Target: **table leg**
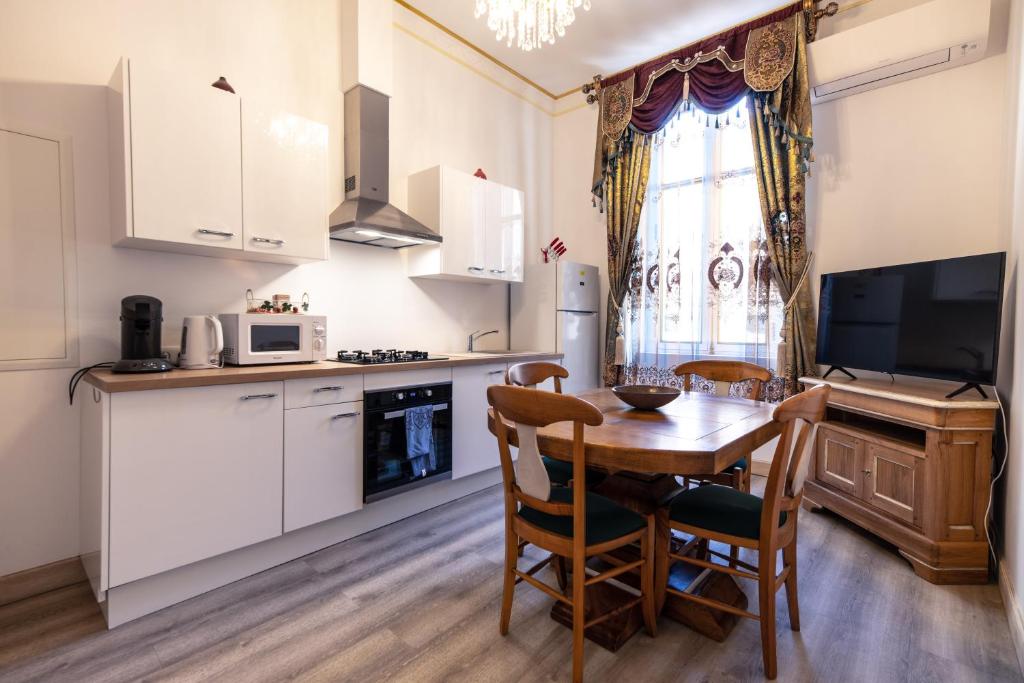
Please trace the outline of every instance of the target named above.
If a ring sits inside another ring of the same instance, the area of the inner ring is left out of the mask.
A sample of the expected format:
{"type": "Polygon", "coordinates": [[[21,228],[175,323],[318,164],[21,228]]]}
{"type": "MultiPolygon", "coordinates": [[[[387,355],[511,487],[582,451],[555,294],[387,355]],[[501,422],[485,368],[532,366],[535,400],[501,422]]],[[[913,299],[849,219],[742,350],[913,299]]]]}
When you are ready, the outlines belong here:
{"type": "Polygon", "coordinates": [[[661,508],[655,511],[655,541],[654,545],[655,563],[655,599],[656,613],[660,614],[666,601],[669,569],[671,564],[669,555],[672,533],[669,523],[669,511],[665,508],[661,508]]]}

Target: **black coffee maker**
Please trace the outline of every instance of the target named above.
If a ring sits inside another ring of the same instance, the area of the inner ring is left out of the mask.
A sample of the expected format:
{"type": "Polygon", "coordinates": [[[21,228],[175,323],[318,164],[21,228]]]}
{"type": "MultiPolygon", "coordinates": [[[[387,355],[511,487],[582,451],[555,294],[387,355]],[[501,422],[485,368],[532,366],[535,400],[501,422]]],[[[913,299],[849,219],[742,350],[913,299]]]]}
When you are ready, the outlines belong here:
{"type": "Polygon", "coordinates": [[[163,372],[173,369],[173,365],[163,358],[161,350],[162,304],[158,298],[142,295],[133,295],[124,298],[121,303],[121,359],[112,366],[112,373],[142,373],[163,372]]]}

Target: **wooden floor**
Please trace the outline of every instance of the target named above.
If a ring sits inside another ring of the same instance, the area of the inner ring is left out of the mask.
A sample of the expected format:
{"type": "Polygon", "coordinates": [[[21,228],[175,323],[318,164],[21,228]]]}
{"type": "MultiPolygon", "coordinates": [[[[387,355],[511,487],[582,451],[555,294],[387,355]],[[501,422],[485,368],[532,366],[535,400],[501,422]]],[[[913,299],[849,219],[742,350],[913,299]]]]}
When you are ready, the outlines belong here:
{"type": "MultiPolygon", "coordinates": [[[[533,588],[518,587],[509,636],[498,635],[502,525],[499,490],[494,488],[338,545],[108,631],[86,585],[80,584],[0,608],[0,681],[236,680],[241,681],[545,681],[569,679],[570,633],[547,617],[551,600],[533,588]]],[[[802,633],[790,632],[785,598],[779,600],[779,681],[1022,681],[997,586],[938,587],[920,581],[893,549],[827,513],[800,514],[799,565],[802,633]]],[[[745,619],[724,644],[716,643],[664,618],[656,640],[639,633],[615,655],[587,643],[587,680],[680,681],[762,681],[758,624],[745,619]]]]}

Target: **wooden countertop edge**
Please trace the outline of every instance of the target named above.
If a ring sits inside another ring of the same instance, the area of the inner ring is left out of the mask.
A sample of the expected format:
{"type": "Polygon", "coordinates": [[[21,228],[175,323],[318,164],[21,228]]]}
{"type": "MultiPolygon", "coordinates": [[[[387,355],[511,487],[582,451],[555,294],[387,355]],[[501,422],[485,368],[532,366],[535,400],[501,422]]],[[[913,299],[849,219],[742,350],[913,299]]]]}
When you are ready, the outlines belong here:
{"type": "Polygon", "coordinates": [[[562,359],[562,353],[525,352],[521,353],[488,355],[484,354],[464,355],[453,354],[446,360],[442,360],[376,365],[358,365],[322,361],[314,363],[235,367],[199,370],[174,370],[164,373],[134,374],[115,374],[105,369],[92,370],[83,378],[87,383],[105,392],[112,393],[161,389],[187,388],[322,377],[345,376],[459,367],[503,362],[508,363],[562,359]]]}
{"type": "Polygon", "coordinates": [[[951,399],[939,399],[916,395],[912,392],[925,388],[920,386],[907,386],[905,391],[899,391],[901,384],[897,383],[890,388],[879,387],[874,385],[871,380],[827,380],[816,377],[800,377],[799,382],[809,385],[817,385],[826,384],[836,391],[853,393],[918,405],[941,409],[966,410],[998,410],[998,404],[994,399],[982,400],[975,400],[963,398],[951,399]],[[865,382],[858,386],[857,381],[865,382]]]}

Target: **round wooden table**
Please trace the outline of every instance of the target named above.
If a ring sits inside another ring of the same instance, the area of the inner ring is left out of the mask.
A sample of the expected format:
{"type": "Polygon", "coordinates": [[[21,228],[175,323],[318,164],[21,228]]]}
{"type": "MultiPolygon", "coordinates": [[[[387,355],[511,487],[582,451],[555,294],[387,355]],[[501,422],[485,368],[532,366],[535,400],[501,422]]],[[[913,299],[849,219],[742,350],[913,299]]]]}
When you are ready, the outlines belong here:
{"type": "MultiPolygon", "coordinates": [[[[676,400],[656,411],[634,410],[615,396],[608,387],[576,394],[601,409],[605,419],[601,425],[584,429],[586,464],[607,470],[612,475],[594,487],[594,491],[638,512],[656,517],[655,586],[657,607],[716,640],[723,640],[736,619],[721,613],[722,617],[693,616],[693,603],[679,599],[666,600],[669,579],[678,588],[675,569],[669,565],[669,545],[673,542],[665,501],[679,486],[675,476],[719,473],[781,433],[771,417],[775,406],[742,398],[719,396],[696,392],[684,392],[676,400]]],[[[544,455],[566,461],[572,460],[572,423],[557,423],[537,430],[539,449],[544,455]]],[[[598,634],[593,640],[615,650],[630,634],[598,634]]],[[[694,590],[696,582],[706,577],[707,572],[682,587],[694,590]]],[[[517,445],[515,431],[510,429],[510,443],[517,445]]],[[[735,585],[731,578],[722,576],[728,583],[719,586],[735,585]]],[[[558,614],[559,602],[552,615],[561,622],[558,614]]],[[[736,586],[736,599],[743,595],[736,586]]]]}

